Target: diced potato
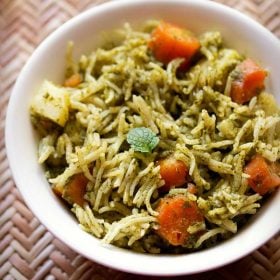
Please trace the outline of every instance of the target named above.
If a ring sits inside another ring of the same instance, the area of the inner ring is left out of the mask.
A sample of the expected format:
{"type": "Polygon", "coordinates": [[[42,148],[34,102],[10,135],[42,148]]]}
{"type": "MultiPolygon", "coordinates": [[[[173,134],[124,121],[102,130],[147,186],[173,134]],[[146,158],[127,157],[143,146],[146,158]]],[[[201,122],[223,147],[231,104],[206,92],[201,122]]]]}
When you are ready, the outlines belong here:
{"type": "Polygon", "coordinates": [[[49,81],[45,81],[39,90],[39,91],[35,96],[32,102],[31,106],[31,110],[38,115],[51,120],[61,126],[64,126],[68,119],[69,113],[69,93],[64,89],[55,85],[49,81]]]}

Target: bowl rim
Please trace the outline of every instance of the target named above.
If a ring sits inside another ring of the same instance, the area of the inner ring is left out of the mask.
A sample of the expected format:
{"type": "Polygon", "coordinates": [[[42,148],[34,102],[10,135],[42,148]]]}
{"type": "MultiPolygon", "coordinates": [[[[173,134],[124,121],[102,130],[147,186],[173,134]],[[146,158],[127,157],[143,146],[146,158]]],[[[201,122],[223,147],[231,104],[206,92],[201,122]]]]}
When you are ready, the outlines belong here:
{"type": "MultiPolygon", "coordinates": [[[[14,123],[13,116],[16,102],[16,92],[20,91],[20,86],[31,65],[37,58],[45,45],[59,37],[65,30],[70,28],[80,21],[83,21],[90,17],[94,17],[97,14],[106,12],[109,9],[115,9],[119,10],[125,6],[136,6],[144,3],[147,5],[159,5],[170,2],[177,5],[188,3],[200,7],[209,7],[215,10],[221,11],[231,16],[245,21],[253,28],[258,29],[274,44],[279,42],[276,37],[260,24],[247,16],[235,10],[216,2],[201,0],[136,0],[120,0],[116,1],[110,1],[93,7],[88,10],[77,15],[65,23],[52,33],[38,46],[21,71],[11,94],[6,115],[5,140],[8,161],[17,187],[23,195],[23,199],[34,214],[47,229],[55,236],[76,252],[93,261],[109,267],[127,272],[148,275],[160,276],[183,275],[195,273],[217,268],[232,262],[248,254],[258,248],[279,231],[280,225],[278,225],[261,235],[257,242],[243,244],[242,248],[238,252],[228,250],[226,256],[221,253],[224,252],[224,248],[230,249],[232,245],[237,245],[231,237],[232,242],[225,242],[212,248],[191,254],[181,255],[164,255],[145,255],[122,249],[107,250],[115,246],[100,246],[96,252],[90,253],[72,243],[69,237],[62,236],[58,230],[52,226],[46,215],[35,210],[34,203],[30,198],[25,195],[24,187],[21,183],[21,178],[18,172],[17,163],[12,151],[13,147],[11,139],[13,138],[14,123]],[[201,255],[211,251],[216,251],[221,254],[216,259],[212,259],[203,263],[199,262],[201,255]],[[190,255],[194,258],[195,266],[192,268],[182,265],[178,267],[176,264],[183,261],[187,262],[190,255]],[[160,267],[161,271],[154,271],[160,267]],[[112,263],[112,258],[116,257],[112,263]]],[[[266,215],[273,211],[268,209],[266,215]]],[[[278,199],[280,194],[278,191],[278,199]]]]}

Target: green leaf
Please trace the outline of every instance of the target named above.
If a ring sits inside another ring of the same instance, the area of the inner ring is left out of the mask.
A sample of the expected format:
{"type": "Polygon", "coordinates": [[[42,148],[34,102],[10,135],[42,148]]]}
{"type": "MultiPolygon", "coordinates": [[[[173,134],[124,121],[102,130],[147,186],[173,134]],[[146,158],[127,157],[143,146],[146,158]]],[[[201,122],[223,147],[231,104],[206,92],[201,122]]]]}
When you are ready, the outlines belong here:
{"type": "Polygon", "coordinates": [[[148,128],[142,127],[138,127],[140,128],[135,128],[130,130],[127,136],[127,141],[131,146],[132,149],[143,153],[149,153],[156,147],[159,142],[159,138],[148,128]]]}

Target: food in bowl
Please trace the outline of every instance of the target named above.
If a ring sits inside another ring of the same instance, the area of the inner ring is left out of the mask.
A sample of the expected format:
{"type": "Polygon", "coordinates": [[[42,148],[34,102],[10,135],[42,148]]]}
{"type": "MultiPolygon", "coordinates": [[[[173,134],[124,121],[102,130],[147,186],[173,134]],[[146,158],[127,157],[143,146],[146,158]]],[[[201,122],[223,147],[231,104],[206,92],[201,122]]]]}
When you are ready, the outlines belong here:
{"type": "Polygon", "coordinates": [[[212,246],[234,235],[258,209],[269,194],[280,185],[279,169],[280,147],[279,125],[280,117],[279,109],[272,95],[265,92],[265,79],[268,73],[259,63],[226,46],[219,32],[211,31],[198,35],[168,22],[147,21],[141,31],[135,30],[127,23],[118,33],[118,40],[105,44],[88,55],[82,55],[77,64],[71,57],[72,44],[68,46],[68,60],[64,84],[58,85],[46,80],[34,98],[30,108],[32,122],[40,138],[38,151],[39,163],[44,165],[47,177],[55,194],[65,200],[77,218],[82,229],[108,243],[142,252],[155,253],[173,253],[188,252],[212,246]]]}

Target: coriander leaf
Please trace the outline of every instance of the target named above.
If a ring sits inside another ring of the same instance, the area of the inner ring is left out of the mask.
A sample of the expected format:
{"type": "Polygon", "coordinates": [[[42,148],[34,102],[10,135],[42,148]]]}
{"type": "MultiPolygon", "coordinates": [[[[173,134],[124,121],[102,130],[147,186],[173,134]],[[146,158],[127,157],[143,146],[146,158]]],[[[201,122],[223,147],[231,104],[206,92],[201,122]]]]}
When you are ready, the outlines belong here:
{"type": "Polygon", "coordinates": [[[130,144],[132,149],[143,153],[148,153],[152,151],[157,145],[159,141],[159,138],[148,128],[142,127],[138,127],[140,128],[135,128],[130,130],[127,136],[127,142],[130,144]]]}

